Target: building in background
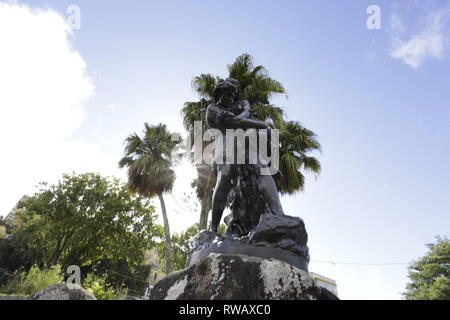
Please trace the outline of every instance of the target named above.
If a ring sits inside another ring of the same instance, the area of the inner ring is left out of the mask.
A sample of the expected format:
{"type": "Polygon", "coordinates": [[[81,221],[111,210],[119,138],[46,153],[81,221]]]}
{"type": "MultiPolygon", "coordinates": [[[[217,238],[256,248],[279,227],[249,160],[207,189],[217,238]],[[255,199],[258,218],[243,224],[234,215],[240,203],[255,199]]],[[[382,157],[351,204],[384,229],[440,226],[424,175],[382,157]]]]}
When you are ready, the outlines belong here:
{"type": "Polygon", "coordinates": [[[0,216],[0,239],[10,239],[11,235],[10,233],[12,228],[13,228],[17,227],[21,225],[21,221],[17,214],[21,209],[18,209],[18,208],[20,201],[25,200],[29,197],[23,196],[21,199],[11,211],[11,212],[4,217],[0,216]]]}
{"type": "Polygon", "coordinates": [[[326,289],[331,292],[335,295],[338,296],[337,285],[335,280],[331,279],[321,275],[311,272],[310,271],[310,276],[316,281],[318,285],[326,289]]]}
{"type": "Polygon", "coordinates": [[[20,225],[20,220],[17,215],[17,214],[21,209],[18,208],[19,204],[23,201],[28,199],[29,197],[26,195],[24,195],[19,201],[16,205],[11,211],[8,215],[7,215],[2,219],[12,226],[15,226],[20,225]]]}

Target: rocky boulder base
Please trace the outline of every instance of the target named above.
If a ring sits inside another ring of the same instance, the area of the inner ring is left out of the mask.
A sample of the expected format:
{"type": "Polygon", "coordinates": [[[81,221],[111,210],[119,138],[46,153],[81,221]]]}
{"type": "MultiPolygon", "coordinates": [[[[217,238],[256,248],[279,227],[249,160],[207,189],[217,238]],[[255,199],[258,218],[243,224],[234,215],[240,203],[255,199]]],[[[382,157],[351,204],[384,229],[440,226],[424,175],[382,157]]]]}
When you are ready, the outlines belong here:
{"type": "Polygon", "coordinates": [[[317,285],[307,272],[287,263],[273,258],[267,259],[242,255],[236,255],[212,253],[204,259],[188,268],[172,274],[157,283],[150,294],[150,300],[226,300],[230,299],[253,300],[326,300],[338,299],[333,294],[317,285]]]}
{"type": "Polygon", "coordinates": [[[0,297],[0,300],[97,300],[93,294],[77,285],[71,285],[70,287],[66,284],[58,284],[44,289],[27,298],[21,297],[11,297],[13,296],[5,297],[0,297]]]}
{"type": "Polygon", "coordinates": [[[303,220],[297,217],[285,216],[277,216],[270,214],[263,214],[254,230],[247,235],[241,237],[228,233],[228,232],[218,238],[214,232],[204,230],[200,232],[191,240],[190,245],[191,249],[187,263],[187,267],[194,265],[213,253],[237,255],[244,255],[266,259],[274,258],[282,261],[308,272],[309,254],[307,243],[308,237],[303,220]]]}
{"type": "Polygon", "coordinates": [[[66,284],[57,284],[59,285],[52,286],[42,290],[35,294],[30,297],[31,300],[96,300],[95,296],[88,291],[84,289],[80,286],[75,285],[71,285],[70,287],[66,284]]]}

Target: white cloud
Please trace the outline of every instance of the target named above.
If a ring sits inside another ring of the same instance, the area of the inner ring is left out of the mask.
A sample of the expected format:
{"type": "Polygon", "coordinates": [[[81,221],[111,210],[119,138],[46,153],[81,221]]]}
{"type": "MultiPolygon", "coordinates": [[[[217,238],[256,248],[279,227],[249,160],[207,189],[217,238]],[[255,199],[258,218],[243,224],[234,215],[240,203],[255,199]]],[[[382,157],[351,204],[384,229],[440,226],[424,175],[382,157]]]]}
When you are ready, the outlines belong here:
{"type": "Polygon", "coordinates": [[[98,146],[74,140],[71,137],[83,121],[84,115],[83,103],[93,95],[94,87],[86,73],[86,64],[81,55],[71,47],[71,31],[64,18],[58,12],[48,9],[36,9],[13,2],[0,2],[0,151],[0,215],[7,214],[23,194],[32,192],[37,182],[44,181],[55,181],[64,172],[91,170],[104,170],[102,165],[103,159],[98,146]]]}
{"type": "MultiPolygon", "coordinates": [[[[94,93],[94,87],[91,80],[87,75],[87,66],[81,55],[71,47],[72,34],[65,20],[58,12],[47,9],[36,9],[13,2],[0,2],[0,171],[0,216],[6,215],[23,195],[33,193],[37,183],[43,181],[56,182],[63,173],[93,171],[126,179],[126,170],[119,170],[117,163],[120,156],[106,156],[99,145],[84,140],[82,131],[77,132],[85,117],[85,109],[83,105],[94,93]],[[80,138],[74,139],[74,133],[80,138]]],[[[170,213],[169,218],[173,232],[181,232],[198,220],[198,202],[193,196],[190,184],[197,171],[185,165],[177,169],[177,181],[173,191],[175,202],[170,195],[166,195],[166,203],[170,213]]],[[[110,104],[105,107],[112,111],[117,110],[116,104],[110,104]]],[[[118,137],[118,142],[123,143],[123,137],[118,137]]],[[[159,207],[157,199],[154,204],[159,207]]]]}
{"type": "Polygon", "coordinates": [[[438,59],[443,59],[446,48],[446,35],[448,31],[447,23],[450,11],[448,7],[445,7],[428,15],[421,30],[415,34],[409,35],[409,39],[403,41],[402,37],[406,32],[406,27],[401,18],[394,13],[391,17],[391,45],[390,56],[396,59],[400,59],[406,64],[415,69],[419,68],[426,60],[431,58],[438,59]]]}

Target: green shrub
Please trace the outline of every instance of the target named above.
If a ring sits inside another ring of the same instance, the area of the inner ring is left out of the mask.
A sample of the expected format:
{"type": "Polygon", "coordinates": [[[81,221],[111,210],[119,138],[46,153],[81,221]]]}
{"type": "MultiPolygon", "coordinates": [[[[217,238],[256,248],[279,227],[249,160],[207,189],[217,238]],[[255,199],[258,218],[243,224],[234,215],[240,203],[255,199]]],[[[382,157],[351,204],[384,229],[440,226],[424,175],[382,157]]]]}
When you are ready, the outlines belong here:
{"type": "Polygon", "coordinates": [[[16,273],[0,291],[4,294],[7,294],[19,296],[29,296],[43,289],[56,284],[63,282],[63,277],[60,266],[56,266],[46,269],[40,269],[36,266],[32,266],[28,271],[24,271],[16,273]]]}
{"type": "Polygon", "coordinates": [[[106,282],[104,278],[94,275],[91,273],[87,275],[87,276],[83,282],[83,287],[90,292],[99,300],[115,300],[120,293],[125,290],[119,290],[109,287],[106,282]]]}

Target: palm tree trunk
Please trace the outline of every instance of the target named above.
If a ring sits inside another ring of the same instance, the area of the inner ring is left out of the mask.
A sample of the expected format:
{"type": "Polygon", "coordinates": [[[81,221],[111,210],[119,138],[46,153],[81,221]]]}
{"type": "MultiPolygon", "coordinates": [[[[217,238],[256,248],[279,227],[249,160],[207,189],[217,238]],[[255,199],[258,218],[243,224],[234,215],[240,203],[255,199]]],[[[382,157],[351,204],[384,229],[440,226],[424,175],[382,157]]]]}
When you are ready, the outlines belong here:
{"type": "Polygon", "coordinates": [[[165,202],[162,194],[158,194],[161,206],[165,232],[166,244],[166,273],[168,274],[172,272],[173,270],[173,249],[170,231],[165,202]]]}
{"type": "Polygon", "coordinates": [[[199,230],[203,230],[207,229],[207,224],[209,212],[211,210],[211,206],[213,189],[213,184],[214,182],[213,175],[212,171],[209,175],[207,185],[205,189],[205,193],[202,200],[201,205],[202,205],[201,210],[199,225],[199,230]]]}

